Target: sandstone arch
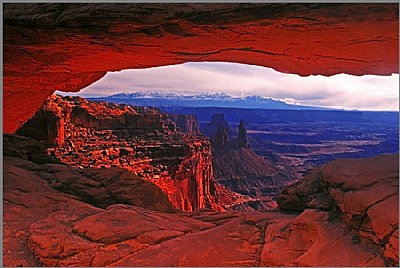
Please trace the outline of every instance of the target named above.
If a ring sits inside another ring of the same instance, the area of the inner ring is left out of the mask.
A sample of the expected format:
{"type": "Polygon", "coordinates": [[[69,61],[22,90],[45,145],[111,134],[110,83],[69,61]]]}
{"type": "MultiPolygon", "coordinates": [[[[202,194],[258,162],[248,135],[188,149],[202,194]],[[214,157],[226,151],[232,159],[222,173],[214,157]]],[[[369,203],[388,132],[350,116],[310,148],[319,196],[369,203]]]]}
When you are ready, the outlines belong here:
{"type": "Polygon", "coordinates": [[[3,80],[4,112],[3,132],[14,133],[40,106],[45,98],[55,90],[77,91],[102,77],[108,71],[183,63],[189,61],[231,61],[271,67],[281,72],[294,73],[305,76],[313,74],[332,75],[339,73],[358,75],[370,74],[387,75],[399,72],[398,31],[398,4],[4,4],[4,76],[3,80]]]}

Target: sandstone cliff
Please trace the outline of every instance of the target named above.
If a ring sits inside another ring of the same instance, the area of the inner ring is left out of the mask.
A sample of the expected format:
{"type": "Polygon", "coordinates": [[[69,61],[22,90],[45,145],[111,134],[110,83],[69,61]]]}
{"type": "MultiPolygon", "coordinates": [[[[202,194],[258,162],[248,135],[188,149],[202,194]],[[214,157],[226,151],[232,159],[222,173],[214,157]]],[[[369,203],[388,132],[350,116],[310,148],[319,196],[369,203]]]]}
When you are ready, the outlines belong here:
{"type": "MultiPolygon", "coordinates": [[[[191,212],[164,213],[171,205],[161,191],[151,184],[138,180],[129,172],[118,169],[95,170],[79,169],[61,164],[42,150],[40,144],[31,139],[6,135],[4,141],[5,156],[4,161],[3,260],[5,266],[192,266],[369,266],[398,265],[397,231],[398,219],[398,192],[393,178],[398,177],[398,155],[389,155],[363,160],[340,160],[330,163],[322,169],[322,178],[335,188],[344,190],[343,201],[334,191],[328,192],[311,185],[308,178],[288,189],[292,196],[301,196],[308,191],[311,199],[320,201],[312,202],[301,199],[307,204],[303,212],[293,212],[289,214],[278,212],[227,212],[223,213],[207,210],[191,212]],[[113,200],[134,200],[129,204],[110,204],[105,208],[87,204],[91,200],[83,198],[85,193],[103,191],[104,179],[109,178],[113,181],[114,176],[125,177],[119,186],[114,185],[113,200]],[[366,236],[358,228],[348,228],[353,225],[347,219],[359,220],[356,215],[366,210],[371,224],[362,225],[364,230],[371,231],[372,236],[366,236]],[[315,206],[311,203],[321,204],[323,197],[343,202],[345,209],[338,210],[331,206],[315,206]],[[383,244],[371,243],[371,239],[380,239],[383,244]],[[129,186],[131,191],[122,189],[129,186]],[[138,181],[141,186],[136,189],[138,181]],[[147,199],[148,203],[140,202],[147,199]]],[[[291,210],[289,205],[282,205],[287,210],[291,210]]]]}
{"type": "MultiPolygon", "coordinates": [[[[208,140],[204,137],[185,134],[178,130],[175,123],[169,119],[169,115],[164,114],[153,108],[137,107],[100,102],[93,102],[77,97],[60,97],[53,94],[42,107],[17,133],[40,141],[47,146],[50,154],[54,155],[66,164],[82,168],[100,168],[121,167],[144,179],[153,183],[161,188],[167,195],[176,208],[188,211],[205,208],[223,209],[215,203],[217,198],[213,182],[213,173],[211,161],[211,148],[208,140]]],[[[180,123],[188,122],[190,128],[184,130],[192,133],[198,133],[193,117],[188,116],[180,118],[180,123]]]]}
{"type": "Polygon", "coordinates": [[[178,128],[183,132],[187,134],[195,135],[199,135],[201,134],[196,115],[182,114],[167,114],[168,118],[169,119],[175,123],[177,128],[178,128]]]}

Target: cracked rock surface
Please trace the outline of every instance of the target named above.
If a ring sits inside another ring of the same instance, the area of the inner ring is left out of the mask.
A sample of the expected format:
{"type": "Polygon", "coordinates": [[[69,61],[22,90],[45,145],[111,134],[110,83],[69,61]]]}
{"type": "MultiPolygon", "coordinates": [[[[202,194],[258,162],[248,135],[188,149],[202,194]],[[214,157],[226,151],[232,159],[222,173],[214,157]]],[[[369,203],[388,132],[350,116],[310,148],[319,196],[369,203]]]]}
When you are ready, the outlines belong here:
{"type": "MultiPolygon", "coordinates": [[[[354,216],[350,222],[348,216],[360,212],[343,211],[336,205],[337,199],[333,197],[331,208],[326,210],[307,207],[301,212],[284,213],[276,211],[268,212],[218,212],[207,209],[191,212],[180,212],[168,213],[159,205],[151,207],[148,203],[115,204],[99,207],[89,204],[73,193],[61,192],[56,189],[47,176],[43,176],[43,171],[58,166],[63,166],[63,176],[76,178],[76,169],[55,163],[51,157],[44,160],[40,155],[45,153],[35,141],[17,136],[11,136],[14,141],[14,150],[10,150],[10,143],[5,143],[4,176],[4,252],[4,266],[196,266],[373,266],[396,265],[398,232],[393,228],[398,226],[398,217],[385,215],[396,213],[395,196],[385,198],[381,197],[371,206],[370,198],[362,199],[356,207],[366,208],[369,221],[360,220],[360,226],[383,245],[378,245],[354,226],[354,216]],[[34,155],[23,153],[27,147],[37,149],[34,155]]],[[[395,175],[396,169],[391,169],[396,156],[385,155],[371,159],[375,162],[369,169],[365,166],[372,160],[337,160],[324,167],[319,173],[330,178],[333,186],[339,175],[347,174],[349,166],[368,172],[377,181],[386,180],[395,175]],[[380,168],[382,172],[373,173],[380,168]]],[[[370,181],[360,188],[356,183],[349,182],[348,186],[358,190],[380,184],[370,181]]],[[[148,187],[149,197],[156,204],[160,201],[155,188],[148,187]]],[[[111,174],[114,169],[96,171],[111,174]]],[[[79,170],[82,177],[87,170],[79,170]]],[[[85,184],[86,189],[91,189],[91,184],[85,184]]],[[[344,196],[351,191],[344,191],[344,196]]]]}
{"type": "Polygon", "coordinates": [[[375,157],[362,159],[337,159],[325,165],[322,169],[316,170],[302,180],[286,188],[278,198],[278,205],[282,210],[291,211],[300,211],[311,208],[323,210],[340,216],[347,225],[357,232],[357,235],[380,247],[388,263],[392,265],[398,265],[399,261],[398,253],[399,221],[399,175],[398,154],[392,155],[386,154],[375,157]]]}

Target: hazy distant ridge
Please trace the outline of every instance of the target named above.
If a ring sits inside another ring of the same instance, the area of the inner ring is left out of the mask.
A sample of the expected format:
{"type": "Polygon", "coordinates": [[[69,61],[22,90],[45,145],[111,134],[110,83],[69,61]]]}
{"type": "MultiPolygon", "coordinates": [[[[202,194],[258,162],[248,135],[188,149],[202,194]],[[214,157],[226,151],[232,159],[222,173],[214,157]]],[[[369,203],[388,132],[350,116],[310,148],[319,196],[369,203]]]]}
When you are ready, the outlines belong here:
{"type": "Polygon", "coordinates": [[[243,108],[274,109],[306,110],[327,110],[327,108],[289,104],[283,101],[271,98],[258,96],[257,95],[241,97],[234,97],[226,93],[205,94],[193,95],[185,95],[174,93],[146,92],[135,92],[133,93],[122,93],[100,98],[89,98],[93,100],[101,100],[118,103],[124,103],[132,105],[145,106],[153,106],[158,107],[162,106],[166,107],[170,106],[191,107],[220,107],[243,108]]]}

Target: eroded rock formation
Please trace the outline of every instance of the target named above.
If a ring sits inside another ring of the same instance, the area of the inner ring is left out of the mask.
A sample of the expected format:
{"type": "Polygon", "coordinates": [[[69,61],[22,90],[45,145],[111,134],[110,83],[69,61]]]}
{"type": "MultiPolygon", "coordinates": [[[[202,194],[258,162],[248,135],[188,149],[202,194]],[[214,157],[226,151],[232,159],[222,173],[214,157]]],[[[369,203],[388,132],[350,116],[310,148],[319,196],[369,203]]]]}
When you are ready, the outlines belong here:
{"type": "MultiPolygon", "coordinates": [[[[240,120],[237,137],[233,139],[229,138],[230,127],[224,118],[224,114],[214,114],[206,132],[211,133],[215,130],[210,139],[213,150],[213,166],[215,181],[224,186],[228,189],[240,195],[240,198],[233,198],[233,200],[240,199],[244,201],[241,207],[236,200],[230,207],[231,209],[260,210],[270,209],[276,207],[275,197],[286,185],[295,180],[294,170],[277,157],[274,161],[258,155],[250,149],[244,120],[240,120]],[[214,129],[218,123],[218,129],[214,129]],[[243,199],[242,195],[248,197],[243,199]]],[[[232,195],[223,193],[221,197],[232,195]]]]}
{"type": "Polygon", "coordinates": [[[293,181],[295,177],[293,169],[288,166],[284,163],[278,163],[262,157],[258,155],[251,150],[246,148],[225,147],[213,150],[213,166],[215,181],[223,185],[232,191],[258,199],[258,205],[254,204],[253,209],[269,209],[275,207],[273,199],[287,184],[293,181]]]}
{"type": "Polygon", "coordinates": [[[357,236],[353,237],[353,242],[357,244],[364,239],[369,241],[380,247],[388,264],[398,266],[399,262],[399,194],[398,190],[399,184],[399,174],[398,155],[382,155],[377,157],[362,159],[339,159],[326,164],[322,169],[318,169],[303,179],[285,189],[278,198],[278,205],[282,211],[301,211],[311,208],[338,214],[343,216],[344,221],[357,232],[357,236]]]}
{"type": "MultiPolygon", "coordinates": [[[[363,161],[338,160],[313,173],[319,175],[289,188],[281,199],[281,208],[295,213],[283,214],[278,212],[258,213],[229,212],[221,214],[209,211],[170,214],[139,207],[144,204],[123,205],[106,202],[100,207],[91,206],[83,196],[88,190],[99,191],[104,177],[82,170],[62,165],[49,155],[40,153],[40,144],[13,136],[19,146],[4,145],[4,154],[3,260],[5,266],[73,265],[80,266],[98,265],[131,266],[135,265],[200,266],[288,265],[317,266],[369,266],[398,265],[398,188],[398,168],[391,168],[398,156],[385,156],[363,161]],[[64,179],[54,179],[57,168],[63,169],[64,179]],[[78,174],[85,180],[69,185],[78,174]],[[304,198],[304,193],[311,194],[311,199],[304,198]]],[[[4,70],[3,74],[4,132],[14,132],[32,116],[54,90],[77,91],[102,77],[107,71],[175,64],[190,61],[232,61],[272,67],[279,71],[303,75],[316,74],[331,75],[343,72],[358,75],[368,74],[389,75],[398,71],[398,4],[307,4],[260,4],[200,4],[166,5],[128,4],[5,4],[4,9],[4,70]]],[[[47,133],[44,143],[64,146],[60,117],[50,117],[47,131],[36,133],[39,137],[47,133]]],[[[101,128],[95,116],[77,112],[85,122],[101,128]]],[[[190,157],[181,170],[186,175],[196,157],[190,157]]],[[[113,138],[103,128],[91,133],[113,138]]],[[[200,143],[187,151],[202,153],[200,143]]],[[[159,199],[160,191],[154,187],[151,195],[159,199]]],[[[111,199],[119,203],[115,195],[127,193],[113,191],[111,199]]],[[[126,120],[116,115],[118,126],[126,120]]],[[[115,150],[105,150],[104,155],[113,155],[115,150]]],[[[135,152],[124,148],[122,155],[135,152]]],[[[123,200],[136,200],[123,195],[123,200]]]]}
{"type": "MultiPolygon", "coordinates": [[[[176,208],[189,211],[207,207],[222,210],[216,203],[217,197],[213,183],[213,175],[211,159],[211,147],[209,141],[204,137],[185,134],[176,129],[175,123],[169,120],[169,116],[151,108],[137,107],[101,102],[93,102],[77,97],[62,97],[53,95],[46,101],[41,110],[22,127],[18,130],[18,134],[34,138],[41,141],[49,147],[49,153],[56,156],[64,163],[81,168],[107,168],[118,167],[126,169],[143,179],[150,181],[161,188],[167,195],[176,208]],[[58,120],[56,125],[54,118],[58,120]]],[[[70,181],[64,181],[55,180],[61,191],[67,183],[71,189],[79,189],[80,194],[89,198],[94,198],[98,194],[103,197],[104,206],[108,205],[108,201],[113,195],[113,190],[102,186],[103,194],[95,191],[88,194],[78,180],[76,186],[72,186],[70,181]]],[[[111,178],[103,178],[93,174],[94,179],[88,179],[93,185],[111,185],[115,191],[124,191],[116,188],[119,183],[115,176],[111,178]]],[[[189,132],[197,133],[193,117],[190,117],[190,129],[185,129],[189,132]]],[[[52,173],[61,173],[56,170],[52,173]]],[[[112,173],[118,173],[115,169],[112,173]]]]}
{"type": "Polygon", "coordinates": [[[247,130],[245,126],[244,120],[241,119],[240,122],[239,126],[238,133],[237,141],[238,147],[243,148],[249,148],[249,143],[247,137],[247,130]]]}
{"type": "Polygon", "coordinates": [[[222,148],[225,146],[229,146],[229,128],[226,127],[221,124],[219,124],[217,129],[214,135],[211,136],[210,141],[213,148],[222,148]]]}
{"type": "Polygon", "coordinates": [[[316,74],[329,75],[344,73],[359,75],[369,74],[388,75],[398,72],[398,4],[393,4],[5,4],[4,9],[4,35],[3,39],[4,53],[3,91],[4,103],[4,132],[14,132],[38,110],[44,101],[54,90],[77,91],[102,77],[106,72],[132,68],[142,68],[182,63],[190,61],[223,61],[244,63],[270,67],[282,72],[304,75],[316,74]]]}
{"type": "MultiPolygon", "coordinates": [[[[142,182],[153,204],[137,203],[133,205],[113,204],[105,208],[92,206],[74,193],[66,194],[70,186],[72,191],[77,184],[64,183],[80,179],[85,191],[96,190],[97,177],[112,177],[112,172],[128,172],[116,169],[96,170],[78,169],[57,163],[41,149],[40,144],[31,139],[5,135],[3,231],[3,260],[5,266],[194,266],[369,266],[399,265],[395,240],[397,236],[395,231],[384,249],[369,240],[348,221],[348,217],[365,209],[366,201],[384,207],[370,207],[367,213],[371,223],[366,230],[375,230],[378,239],[398,224],[398,217],[381,215],[398,211],[391,199],[399,198],[397,193],[383,200],[376,193],[372,194],[365,190],[380,187],[389,191],[396,186],[387,182],[398,175],[398,169],[392,168],[395,156],[384,156],[366,160],[340,160],[324,166],[322,176],[346,189],[358,185],[357,191],[345,191],[344,197],[347,210],[321,210],[308,207],[302,212],[287,214],[279,212],[232,212],[220,213],[208,210],[193,212],[165,213],[163,208],[158,206],[160,190],[150,184],[142,182]],[[54,177],[60,178],[53,170],[62,169],[64,193],[55,189],[59,186],[54,177]],[[363,174],[363,169],[370,174],[365,181],[348,175],[363,174]],[[357,198],[348,198],[346,194],[357,195],[357,198]]],[[[324,193],[334,199],[338,196],[333,191],[324,193]]],[[[143,193],[133,190],[130,195],[140,197],[143,193]]],[[[301,189],[299,182],[293,189],[301,189]]],[[[125,198],[126,191],[120,197],[125,198]]],[[[164,197],[165,205],[169,202],[164,197]]]]}
{"type": "Polygon", "coordinates": [[[182,114],[167,114],[169,119],[175,123],[177,128],[181,131],[187,134],[195,135],[199,135],[201,134],[196,115],[182,114]]]}
{"type": "Polygon", "coordinates": [[[227,130],[228,134],[228,138],[230,138],[231,129],[230,128],[229,124],[226,120],[224,114],[220,113],[216,114],[214,114],[211,116],[211,120],[204,129],[203,132],[203,134],[211,138],[213,135],[214,137],[220,127],[224,128],[227,130]]]}

